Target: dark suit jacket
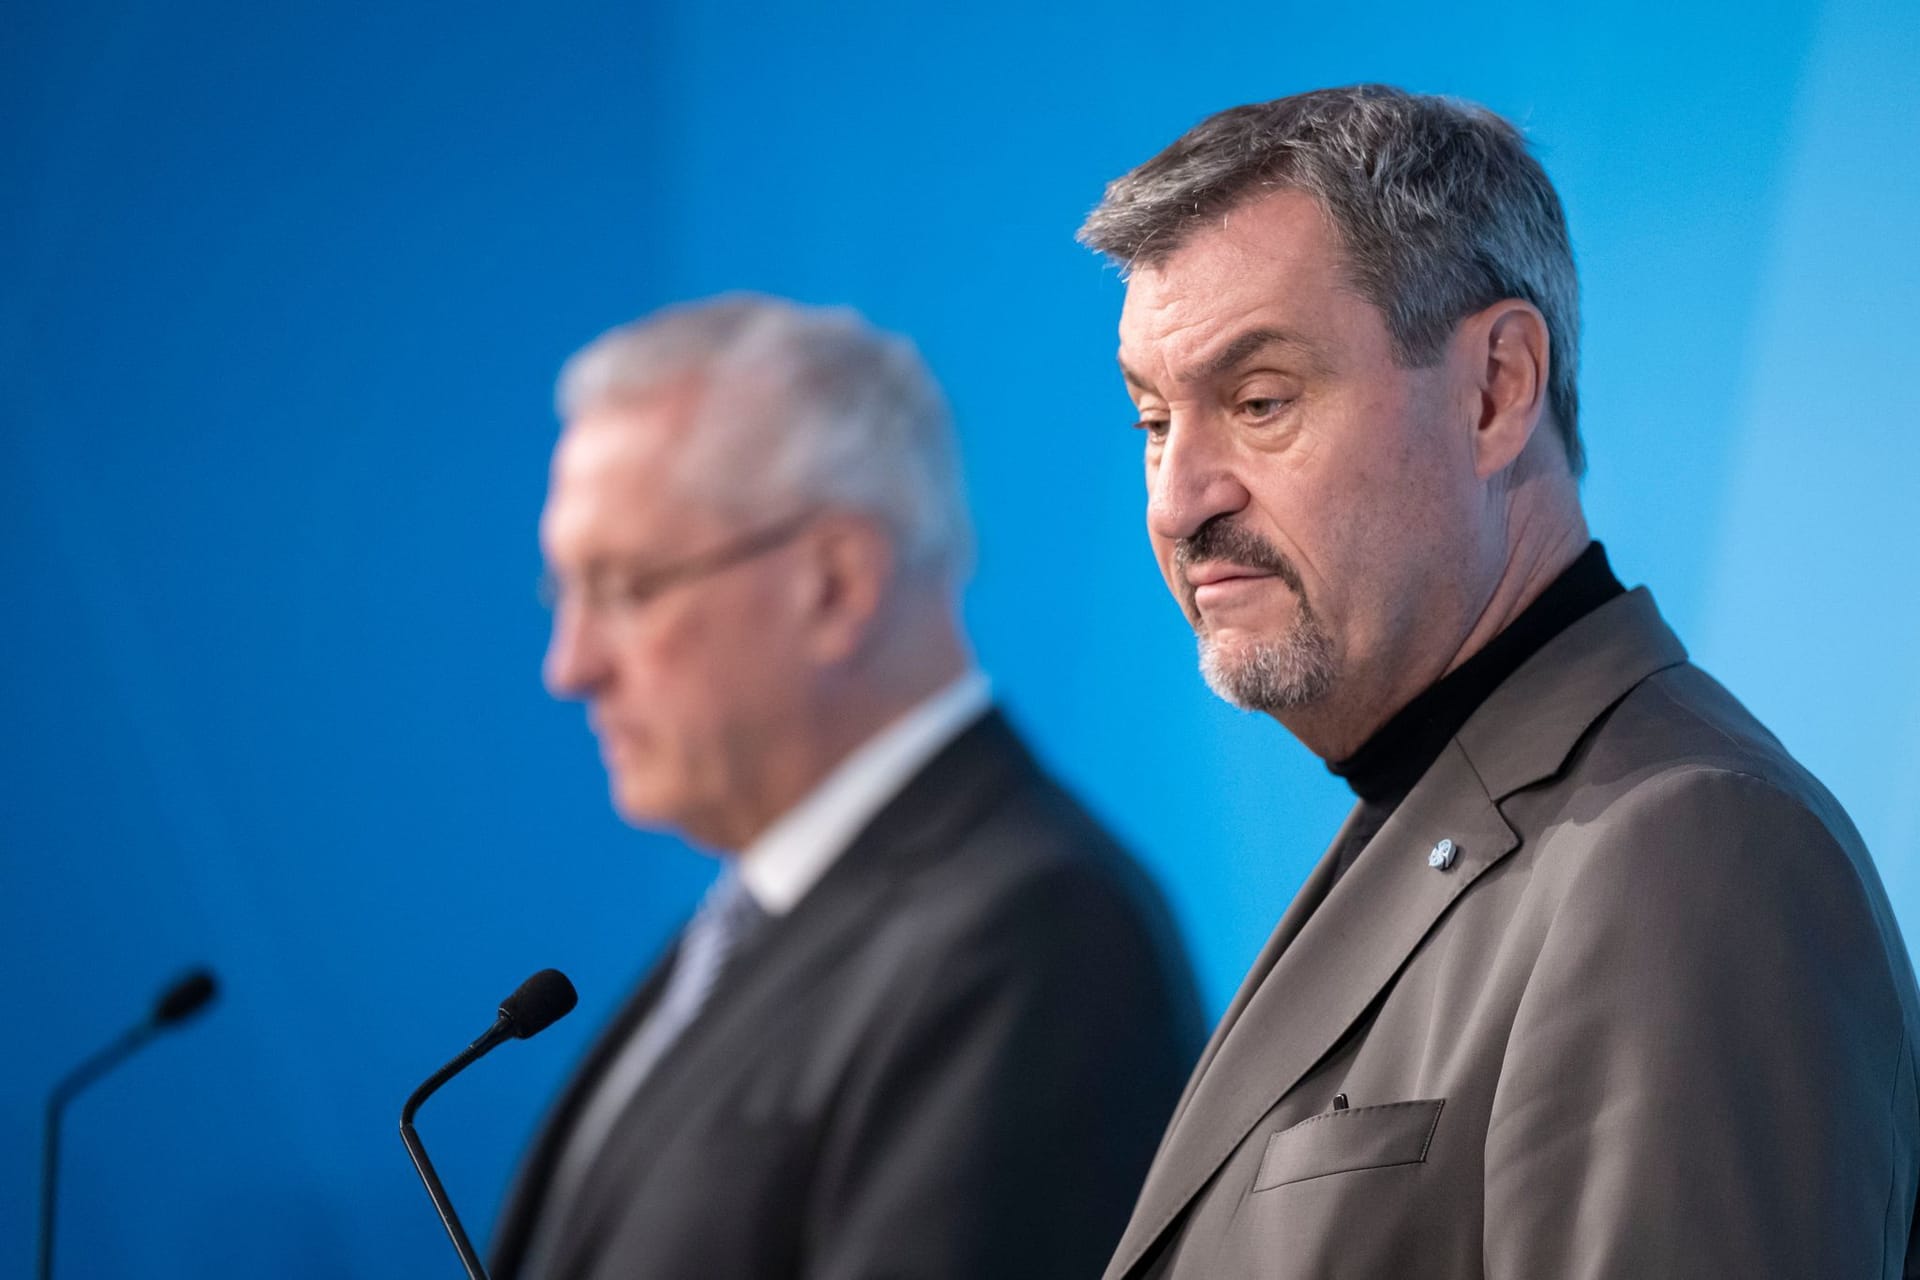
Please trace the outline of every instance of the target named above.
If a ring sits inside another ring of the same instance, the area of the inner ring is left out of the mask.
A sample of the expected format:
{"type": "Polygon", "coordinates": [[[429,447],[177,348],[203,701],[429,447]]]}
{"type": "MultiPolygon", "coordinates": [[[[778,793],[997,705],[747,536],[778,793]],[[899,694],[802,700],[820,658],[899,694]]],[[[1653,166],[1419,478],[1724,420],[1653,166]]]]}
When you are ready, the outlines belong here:
{"type": "MultiPolygon", "coordinates": [[[[772,921],[732,959],[696,1020],[651,1072],[610,1138],[618,1174],[583,1191],[582,1228],[560,1243],[557,1274],[571,1280],[716,1280],[1094,1277],[1110,1252],[1203,1034],[1190,977],[1159,898],[1114,842],[1043,773],[996,712],[963,733],[902,790],[788,916],[772,921]]],[[[589,1086],[657,999],[670,959],[650,976],[589,1054],[536,1141],[496,1231],[493,1275],[508,1280],[519,1274],[552,1162],[589,1086]]]]}
{"type": "Polygon", "coordinates": [[[1308,879],[1217,1029],[1167,1134],[1108,1276],[1219,1280],[1464,1277],[1516,1280],[1803,1277],[1831,1280],[1916,1274],[1910,1242],[1916,1194],[1916,991],[1906,952],[1867,852],[1841,808],[1727,692],[1691,665],[1643,589],[1607,603],[1551,641],[1490,696],[1337,883],[1328,857],[1308,879]],[[1454,842],[1451,866],[1429,866],[1439,841],[1454,842]]]}

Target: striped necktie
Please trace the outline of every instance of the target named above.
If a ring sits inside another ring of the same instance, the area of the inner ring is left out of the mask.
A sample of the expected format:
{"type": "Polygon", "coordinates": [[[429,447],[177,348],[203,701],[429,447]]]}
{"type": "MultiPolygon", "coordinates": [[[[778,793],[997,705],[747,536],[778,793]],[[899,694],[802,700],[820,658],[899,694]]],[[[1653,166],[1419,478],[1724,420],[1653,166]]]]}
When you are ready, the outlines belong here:
{"type": "Polygon", "coordinates": [[[731,955],[767,918],[732,866],[728,865],[709,889],[684,932],[665,990],[639,1031],[608,1074],[609,1084],[623,1075],[636,1085],[698,1014],[731,955]]]}

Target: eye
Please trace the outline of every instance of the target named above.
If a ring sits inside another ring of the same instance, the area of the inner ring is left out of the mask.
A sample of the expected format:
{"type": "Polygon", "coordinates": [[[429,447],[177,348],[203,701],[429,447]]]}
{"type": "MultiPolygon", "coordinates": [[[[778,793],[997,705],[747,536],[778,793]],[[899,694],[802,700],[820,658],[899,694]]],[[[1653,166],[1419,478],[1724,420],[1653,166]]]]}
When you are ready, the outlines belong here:
{"type": "Polygon", "coordinates": [[[1238,409],[1243,416],[1254,421],[1264,421],[1273,417],[1284,411],[1292,402],[1290,398],[1274,397],[1250,397],[1239,402],[1238,409]]]}
{"type": "Polygon", "coordinates": [[[658,574],[636,566],[624,566],[606,574],[597,584],[596,596],[602,607],[617,610],[629,610],[637,608],[657,593],[659,586],[658,574]]]}
{"type": "Polygon", "coordinates": [[[577,599],[591,613],[602,614],[628,607],[643,595],[644,583],[640,574],[630,566],[603,563],[590,566],[576,581],[565,584],[566,593],[577,599]]]}
{"type": "Polygon", "coordinates": [[[1135,422],[1136,429],[1145,433],[1150,444],[1158,444],[1163,442],[1170,427],[1169,421],[1164,419],[1143,418],[1135,422]]]}

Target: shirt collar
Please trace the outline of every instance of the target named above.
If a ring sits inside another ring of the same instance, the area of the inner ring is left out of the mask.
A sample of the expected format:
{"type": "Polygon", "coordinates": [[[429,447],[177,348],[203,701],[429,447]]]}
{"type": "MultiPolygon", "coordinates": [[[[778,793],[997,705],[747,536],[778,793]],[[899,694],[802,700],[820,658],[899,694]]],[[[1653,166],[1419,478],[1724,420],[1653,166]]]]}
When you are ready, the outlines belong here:
{"type": "Polygon", "coordinates": [[[982,672],[972,669],[912,708],[846,756],[808,795],[778,818],[737,856],[740,878],[757,903],[771,915],[786,915],[806,894],[882,807],[947,744],[988,711],[991,704],[991,684],[982,672]]]}

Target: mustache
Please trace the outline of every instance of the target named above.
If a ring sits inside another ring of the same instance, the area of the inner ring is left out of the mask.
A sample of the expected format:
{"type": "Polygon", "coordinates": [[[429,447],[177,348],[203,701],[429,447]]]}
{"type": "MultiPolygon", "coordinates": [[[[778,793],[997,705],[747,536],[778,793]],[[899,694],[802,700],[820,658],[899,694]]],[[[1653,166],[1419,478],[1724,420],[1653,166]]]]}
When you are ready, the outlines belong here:
{"type": "Polygon", "coordinates": [[[1260,536],[1220,515],[1210,519],[1191,535],[1176,542],[1173,557],[1183,594],[1190,609],[1194,603],[1194,588],[1186,582],[1185,571],[1192,566],[1214,562],[1225,562],[1275,576],[1291,589],[1305,606],[1306,600],[1302,578],[1293,563],[1277,548],[1260,536]]]}

